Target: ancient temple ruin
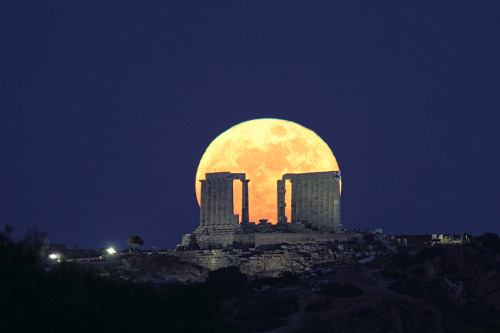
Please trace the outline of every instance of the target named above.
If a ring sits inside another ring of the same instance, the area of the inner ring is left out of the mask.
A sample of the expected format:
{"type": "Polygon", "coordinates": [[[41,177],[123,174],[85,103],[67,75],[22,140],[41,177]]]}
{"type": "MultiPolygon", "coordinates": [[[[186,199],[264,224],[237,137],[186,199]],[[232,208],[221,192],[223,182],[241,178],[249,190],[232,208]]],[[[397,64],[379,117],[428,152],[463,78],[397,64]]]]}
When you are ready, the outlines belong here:
{"type": "Polygon", "coordinates": [[[278,223],[274,225],[264,222],[258,224],[249,220],[248,193],[248,180],[244,173],[233,173],[227,172],[207,173],[205,179],[201,181],[200,220],[199,227],[191,234],[184,235],[180,248],[191,248],[210,249],[231,246],[256,246],[270,244],[311,242],[318,241],[330,241],[343,238],[345,231],[341,223],[340,196],[340,186],[341,176],[339,170],[329,172],[320,172],[283,175],[282,179],[277,181],[277,209],[278,223]],[[233,195],[233,183],[236,179],[242,182],[242,224],[239,223],[239,214],[234,214],[233,195]],[[287,221],[285,214],[285,206],[286,181],[291,181],[291,222],[287,221]]]}
{"type": "Polygon", "coordinates": [[[340,203],[340,171],[334,171],[330,172],[320,172],[296,174],[285,174],[282,179],[277,181],[277,195],[278,223],[286,223],[285,209],[286,205],[285,200],[285,181],[290,180],[292,185],[291,206],[291,223],[301,222],[310,224],[323,232],[336,231],[342,231],[340,203]]]}
{"type": "Polygon", "coordinates": [[[239,219],[237,214],[233,214],[233,204],[234,200],[233,195],[233,181],[238,178],[242,183],[242,222],[249,222],[248,205],[248,183],[250,180],[245,179],[245,173],[238,173],[220,172],[218,173],[206,173],[206,180],[200,180],[201,184],[200,217],[200,227],[216,226],[221,225],[231,225],[235,226],[239,224],[239,219]]]}

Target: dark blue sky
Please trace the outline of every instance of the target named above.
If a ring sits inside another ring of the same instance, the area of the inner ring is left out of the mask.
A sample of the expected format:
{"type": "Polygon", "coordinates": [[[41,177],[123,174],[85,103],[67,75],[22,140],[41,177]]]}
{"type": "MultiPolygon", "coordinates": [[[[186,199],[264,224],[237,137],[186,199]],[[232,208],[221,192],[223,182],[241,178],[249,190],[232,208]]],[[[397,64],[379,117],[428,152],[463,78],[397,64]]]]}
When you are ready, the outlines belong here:
{"type": "Polygon", "coordinates": [[[182,235],[197,228],[199,212],[194,193],[195,172],[204,150],[217,135],[237,123],[254,118],[273,117],[294,121],[315,131],[331,147],[343,174],[343,221],[345,228],[383,228],[387,233],[467,231],[477,235],[489,231],[500,233],[500,156],[500,1],[435,1],[342,1],[81,1],[5,1],[0,4],[0,223],[14,225],[16,238],[22,235],[32,225],[48,233],[51,242],[96,249],[111,244],[124,248],[128,237],[136,233],[145,239],[143,248],[176,246],[182,235]]]}

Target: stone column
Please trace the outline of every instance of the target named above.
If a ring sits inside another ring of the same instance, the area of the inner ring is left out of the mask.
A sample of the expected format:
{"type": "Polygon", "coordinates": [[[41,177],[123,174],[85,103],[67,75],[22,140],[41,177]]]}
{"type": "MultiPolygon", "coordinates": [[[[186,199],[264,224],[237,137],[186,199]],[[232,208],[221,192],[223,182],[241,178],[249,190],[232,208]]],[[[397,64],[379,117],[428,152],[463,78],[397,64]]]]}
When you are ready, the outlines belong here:
{"type": "Polygon", "coordinates": [[[205,212],[205,226],[207,226],[211,225],[212,203],[212,183],[210,180],[206,180],[206,184],[205,197],[206,197],[205,202],[205,207],[206,205],[205,212]]]}
{"type": "Polygon", "coordinates": [[[278,214],[277,223],[282,224],[286,223],[285,208],[286,205],[285,200],[285,195],[286,191],[285,186],[285,181],[283,180],[277,180],[277,216],[278,214]]]}
{"type": "Polygon", "coordinates": [[[211,218],[210,225],[213,226],[215,225],[216,221],[216,207],[217,209],[216,200],[216,193],[217,195],[216,186],[216,180],[214,179],[210,179],[211,187],[211,210],[210,214],[211,218]]]}
{"type": "Polygon", "coordinates": [[[222,193],[221,188],[222,183],[221,179],[217,179],[215,180],[216,188],[216,217],[215,224],[217,225],[221,225],[221,216],[222,208],[221,210],[222,200],[222,193]]]}
{"type": "Polygon", "coordinates": [[[210,219],[211,217],[210,225],[212,226],[216,225],[217,215],[216,217],[217,205],[217,200],[216,202],[217,194],[217,183],[215,179],[211,179],[210,181],[211,185],[211,206],[210,219]]]}
{"type": "Polygon", "coordinates": [[[227,199],[227,179],[221,179],[220,182],[220,192],[221,196],[220,205],[220,224],[225,226],[226,222],[226,215],[227,205],[226,207],[227,199]]]}
{"type": "Polygon", "coordinates": [[[293,186],[292,195],[294,190],[296,193],[296,204],[295,217],[295,221],[300,221],[301,219],[302,199],[302,185],[300,181],[296,179],[292,182],[293,186]]]}
{"type": "Polygon", "coordinates": [[[297,186],[296,181],[291,179],[290,181],[291,183],[291,222],[296,222],[297,220],[297,186]]]}
{"type": "Polygon", "coordinates": [[[333,204],[334,198],[333,191],[334,193],[333,183],[333,179],[328,179],[327,183],[328,189],[328,226],[333,228],[334,224],[334,208],[333,204]]]}
{"type": "Polygon", "coordinates": [[[336,177],[333,182],[334,183],[333,190],[333,204],[334,216],[333,220],[335,229],[340,229],[342,228],[341,219],[341,215],[340,194],[340,178],[336,177]]]}
{"type": "Polygon", "coordinates": [[[328,197],[329,189],[328,187],[329,181],[328,179],[324,179],[322,183],[323,183],[323,225],[328,226],[329,218],[329,208],[328,197]]]}
{"type": "Polygon", "coordinates": [[[200,180],[201,185],[200,202],[200,227],[204,227],[206,222],[205,214],[206,204],[207,195],[206,194],[206,180],[200,180]]]}
{"type": "Polygon", "coordinates": [[[318,201],[318,180],[316,179],[311,179],[312,188],[311,203],[311,222],[315,224],[314,225],[318,226],[318,215],[319,211],[318,206],[319,202],[318,201]]]}
{"type": "Polygon", "coordinates": [[[249,211],[248,192],[248,182],[251,180],[243,179],[242,180],[242,222],[249,222],[249,211]]]}
{"type": "Polygon", "coordinates": [[[299,180],[298,183],[299,192],[300,196],[300,204],[298,208],[297,218],[300,222],[301,221],[306,219],[306,206],[307,202],[306,198],[307,192],[307,185],[305,181],[303,180],[299,180]]]}
{"type": "Polygon", "coordinates": [[[226,209],[226,216],[225,223],[226,225],[230,225],[232,224],[234,212],[233,211],[233,179],[228,179],[226,183],[226,205],[225,203],[226,209]]]}
{"type": "Polygon", "coordinates": [[[313,194],[313,187],[312,182],[309,178],[307,181],[306,179],[307,187],[307,203],[306,214],[306,218],[311,224],[312,220],[313,204],[313,198],[312,200],[313,194]]]}
{"type": "Polygon", "coordinates": [[[324,191],[324,179],[319,177],[318,182],[318,199],[317,197],[318,205],[318,217],[317,224],[323,226],[324,224],[324,207],[323,203],[324,191]]]}

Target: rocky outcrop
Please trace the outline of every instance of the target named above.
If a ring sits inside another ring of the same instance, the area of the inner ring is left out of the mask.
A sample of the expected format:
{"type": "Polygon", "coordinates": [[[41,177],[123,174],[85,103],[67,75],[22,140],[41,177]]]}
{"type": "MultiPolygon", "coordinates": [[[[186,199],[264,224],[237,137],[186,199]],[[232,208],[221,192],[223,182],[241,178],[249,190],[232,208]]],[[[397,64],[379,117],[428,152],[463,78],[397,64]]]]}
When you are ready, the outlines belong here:
{"type": "Polygon", "coordinates": [[[383,249],[376,249],[372,246],[364,244],[345,244],[326,242],[328,243],[294,244],[280,244],[261,246],[257,248],[237,249],[232,248],[208,250],[170,251],[168,254],[176,257],[183,261],[198,265],[213,270],[224,267],[237,266],[241,272],[250,276],[263,277],[276,277],[285,272],[301,273],[308,270],[315,266],[330,263],[353,263],[362,258],[385,255],[387,251],[383,249]]]}
{"type": "Polygon", "coordinates": [[[177,258],[167,255],[157,254],[153,255],[145,253],[139,253],[135,255],[125,255],[118,257],[110,257],[101,260],[85,261],[79,262],[79,265],[91,271],[95,272],[99,276],[125,280],[131,280],[137,282],[149,282],[155,284],[162,284],[174,282],[189,283],[204,282],[208,275],[208,269],[194,264],[182,261],[177,258]]]}
{"type": "Polygon", "coordinates": [[[235,298],[229,298],[225,304],[234,321],[242,324],[245,332],[456,332],[487,331],[495,332],[500,330],[500,254],[477,243],[465,246],[459,245],[428,247],[418,250],[412,248],[400,249],[400,253],[380,256],[368,263],[340,264],[332,263],[316,267],[297,276],[295,282],[287,283],[284,278],[254,280],[252,292],[235,298]]]}

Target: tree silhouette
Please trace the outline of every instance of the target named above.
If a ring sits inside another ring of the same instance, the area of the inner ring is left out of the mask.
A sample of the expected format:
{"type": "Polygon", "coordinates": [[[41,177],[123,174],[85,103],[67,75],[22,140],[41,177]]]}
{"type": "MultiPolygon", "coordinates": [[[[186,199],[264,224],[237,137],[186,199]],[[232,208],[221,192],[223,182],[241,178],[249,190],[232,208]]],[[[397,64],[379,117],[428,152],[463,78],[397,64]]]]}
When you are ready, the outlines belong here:
{"type": "Polygon", "coordinates": [[[135,252],[135,248],[136,246],[140,246],[144,244],[144,243],[143,239],[139,236],[132,236],[128,239],[127,244],[133,246],[134,246],[134,254],[135,252]]]}

